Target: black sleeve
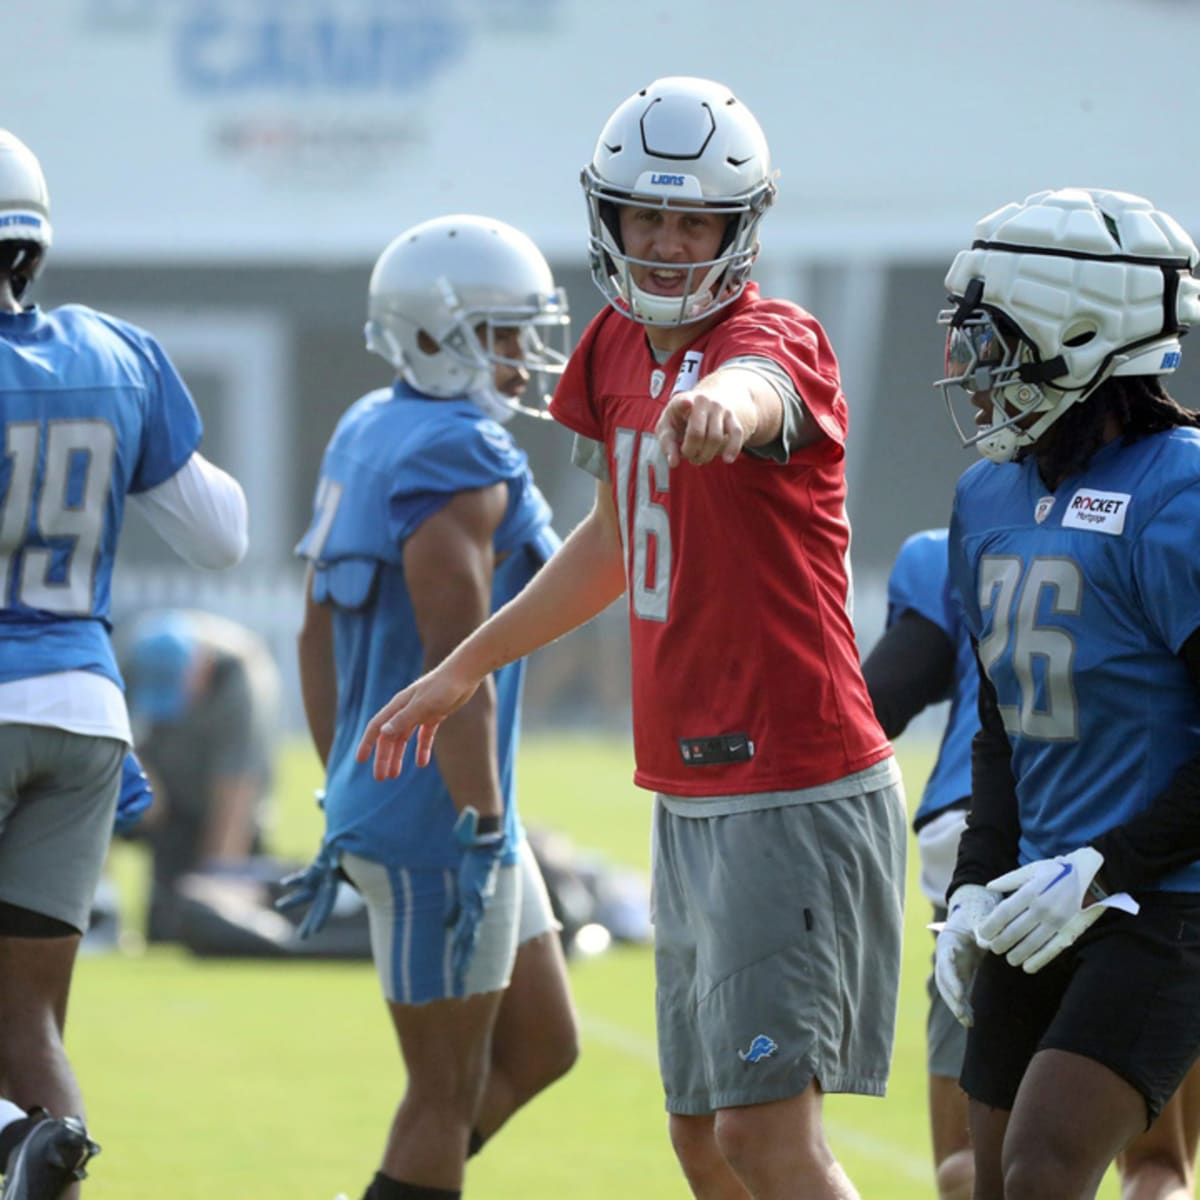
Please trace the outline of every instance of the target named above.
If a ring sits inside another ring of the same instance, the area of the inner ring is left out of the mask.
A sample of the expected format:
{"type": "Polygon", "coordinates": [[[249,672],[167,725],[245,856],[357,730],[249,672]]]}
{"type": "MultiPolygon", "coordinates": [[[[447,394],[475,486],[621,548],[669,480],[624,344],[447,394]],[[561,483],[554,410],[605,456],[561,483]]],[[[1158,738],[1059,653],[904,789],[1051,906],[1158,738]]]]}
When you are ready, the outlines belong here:
{"type": "Polygon", "coordinates": [[[891,625],[862,664],[863,673],[875,712],[888,738],[899,736],[913,718],[928,706],[948,697],[953,684],[955,661],[955,647],[948,635],[937,624],[909,608],[891,625]]]}
{"type": "MultiPolygon", "coordinates": [[[[1091,843],[1105,857],[1099,879],[1109,892],[1134,890],[1200,858],[1200,754],[1180,766],[1164,791],[1142,812],[1127,822],[1099,836],[1091,843]]],[[[1200,632],[1199,628],[1189,637],[1181,652],[1195,688],[1200,692],[1200,632]]]]}
{"type": "Polygon", "coordinates": [[[955,871],[947,893],[947,898],[962,884],[982,884],[1018,866],[1019,820],[1015,780],[1012,772],[1010,743],[1002,722],[994,687],[979,666],[979,705],[980,727],[972,742],[972,797],[966,827],[960,840],[955,871]]]}

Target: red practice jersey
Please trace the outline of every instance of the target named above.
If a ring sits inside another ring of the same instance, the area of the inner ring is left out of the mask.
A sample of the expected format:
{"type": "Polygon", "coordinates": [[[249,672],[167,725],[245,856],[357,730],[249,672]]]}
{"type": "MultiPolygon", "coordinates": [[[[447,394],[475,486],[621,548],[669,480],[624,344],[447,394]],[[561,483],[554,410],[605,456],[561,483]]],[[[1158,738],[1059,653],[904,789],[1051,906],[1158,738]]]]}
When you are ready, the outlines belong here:
{"type": "Polygon", "coordinates": [[[659,365],[641,327],[609,307],[585,331],[557,388],[550,411],[564,426],[604,445],[624,545],[632,656],[635,783],[673,795],[714,796],[798,789],[827,783],[879,762],[891,753],[863,683],[848,606],[849,528],[845,513],[844,448],[847,414],[834,354],[817,320],[792,303],[761,298],[752,283],[719,323],[659,365]],[[824,435],[780,464],[744,453],[733,463],[668,466],[653,432],[670,393],[690,387],[733,357],[767,357],[786,371],[824,435]]]}

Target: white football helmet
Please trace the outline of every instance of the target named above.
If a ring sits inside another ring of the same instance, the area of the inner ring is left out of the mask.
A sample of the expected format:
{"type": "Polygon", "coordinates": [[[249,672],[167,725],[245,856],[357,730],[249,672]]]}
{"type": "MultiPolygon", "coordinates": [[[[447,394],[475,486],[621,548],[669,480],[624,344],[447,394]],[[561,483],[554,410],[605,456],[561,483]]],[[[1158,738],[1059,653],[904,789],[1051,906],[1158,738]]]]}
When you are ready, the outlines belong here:
{"type": "Polygon", "coordinates": [[[1084,400],[1111,376],[1158,375],[1174,372],[1181,359],[1180,337],[1200,316],[1200,281],[1192,275],[1200,256],[1191,238],[1173,219],[1139,196],[1099,189],[1065,189],[1037,193],[988,215],[977,224],[972,247],[956,255],[945,281],[955,308],[941,312],[938,323],[948,327],[945,377],[937,381],[962,442],[997,463],[1011,460],[1020,448],[1033,445],[1069,407],[1084,400]],[[990,393],[991,420],[983,426],[959,418],[954,401],[963,394],[990,393]]]}
{"type": "Polygon", "coordinates": [[[592,278],[611,305],[640,324],[674,326],[694,321],[733,302],[744,288],[758,250],[757,226],[776,195],[766,139],[755,117],[723,85],[699,78],[669,77],[654,82],[622,103],[608,119],[581,179],[588,205],[592,278]],[[682,297],[655,296],[634,285],[630,265],[648,265],[625,254],[618,224],[619,206],[698,207],[728,215],[728,227],[717,258],[683,265],[688,273],[682,297]]]}
{"type": "Polygon", "coordinates": [[[555,382],[565,366],[569,320],[566,292],[555,286],[548,263],[528,236],[502,221],[471,215],[450,215],[420,223],[396,237],[381,254],[372,272],[368,294],[367,349],[384,357],[414,389],[435,397],[468,396],[493,417],[506,420],[518,410],[543,416],[555,382]],[[496,390],[493,370],[500,364],[527,370],[538,389],[536,409],[496,390]],[[523,357],[504,357],[495,346],[497,329],[518,327],[523,357]]]}
{"type": "Polygon", "coordinates": [[[0,251],[4,252],[0,260],[11,274],[14,292],[18,297],[36,274],[52,241],[48,189],[38,160],[25,144],[8,131],[0,129],[0,251]]]}

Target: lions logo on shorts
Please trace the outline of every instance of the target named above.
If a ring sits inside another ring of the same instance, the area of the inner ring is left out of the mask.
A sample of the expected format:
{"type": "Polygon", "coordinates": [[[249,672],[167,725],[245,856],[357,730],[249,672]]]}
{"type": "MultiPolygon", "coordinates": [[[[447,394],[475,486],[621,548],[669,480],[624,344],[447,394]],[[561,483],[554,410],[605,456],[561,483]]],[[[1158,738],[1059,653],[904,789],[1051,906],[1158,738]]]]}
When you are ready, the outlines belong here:
{"type": "Polygon", "coordinates": [[[739,1049],[738,1056],[744,1062],[752,1064],[770,1057],[776,1053],[778,1049],[777,1043],[765,1034],[759,1034],[754,1037],[748,1050],[744,1052],[739,1049]]]}

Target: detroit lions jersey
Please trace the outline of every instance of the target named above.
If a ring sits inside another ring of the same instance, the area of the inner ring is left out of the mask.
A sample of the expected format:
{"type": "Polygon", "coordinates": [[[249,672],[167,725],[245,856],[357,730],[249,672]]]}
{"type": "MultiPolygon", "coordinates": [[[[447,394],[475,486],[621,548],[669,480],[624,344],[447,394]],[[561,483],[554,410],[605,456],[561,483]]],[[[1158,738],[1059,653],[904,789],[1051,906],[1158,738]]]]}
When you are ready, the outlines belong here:
{"type": "MultiPolygon", "coordinates": [[[[342,417],[324,454],[310,526],[296,552],[313,563],[313,599],[332,605],[338,700],[335,737],[326,769],[326,843],[380,863],[418,868],[452,867],[461,855],[451,836],[457,814],[435,759],[427,768],[418,768],[411,747],[397,780],[374,781],[372,765],[355,762],[355,749],[368,720],[398,691],[423,673],[423,652],[403,571],[403,542],[461,491],[507,483],[508,508],[492,539],[498,562],[493,578],[492,611],[515,596],[557,546],[548,505],[534,483],[525,456],[506,431],[468,400],[431,400],[401,383],[360,398],[342,417]]],[[[505,861],[516,862],[520,831],[513,791],[523,660],[496,671],[498,754],[508,842],[505,861]]]]}
{"type": "Polygon", "coordinates": [[[762,298],[751,283],[717,323],[659,364],[647,344],[644,329],[609,307],[590,324],[572,355],[550,407],[555,418],[583,437],[603,444],[624,547],[631,640],[636,784],[675,796],[731,796],[795,790],[831,783],[886,759],[891,754],[863,682],[849,610],[849,527],[845,512],[844,443],[848,417],[835,356],[816,318],[789,302],[762,298]],[[743,453],[734,463],[668,465],[653,431],[672,392],[688,388],[732,358],[766,357],[789,374],[809,416],[826,434],[778,463],[743,453]],[[714,742],[729,752],[706,757],[714,742]]]}
{"type": "Polygon", "coordinates": [[[969,797],[971,788],[971,742],[978,725],[978,671],[957,593],[950,587],[947,551],[948,530],[935,528],[912,535],[902,546],[888,580],[888,628],[906,611],[912,611],[941,628],[955,649],[954,676],[948,696],[950,710],[937,757],[914,818],[914,826],[919,827],[942,810],[969,797]]]}
{"type": "MultiPolygon", "coordinates": [[[[1200,431],[1177,428],[1124,446],[1119,439],[1102,447],[1085,471],[1047,492],[1032,458],[1013,464],[976,463],[959,481],[950,538],[950,573],[964,600],[964,615],[996,695],[1011,747],[1020,821],[1022,863],[1069,852],[1144,810],[1162,792],[1180,765],[1200,752],[1200,701],[1179,650],[1200,624],[1200,559],[1195,546],[1200,522],[1200,431]]],[[[1159,881],[1164,890],[1200,890],[1200,863],[1192,864],[1159,881]]]]}
{"type": "Polygon", "coordinates": [[[191,397],[158,343],[141,329],[82,306],[69,305],[45,314],[36,308],[0,315],[0,435],[4,439],[0,466],[0,683],[71,670],[93,671],[121,685],[108,634],[111,575],[128,492],[148,491],[173,476],[199,446],[202,424],[191,397]]]}

